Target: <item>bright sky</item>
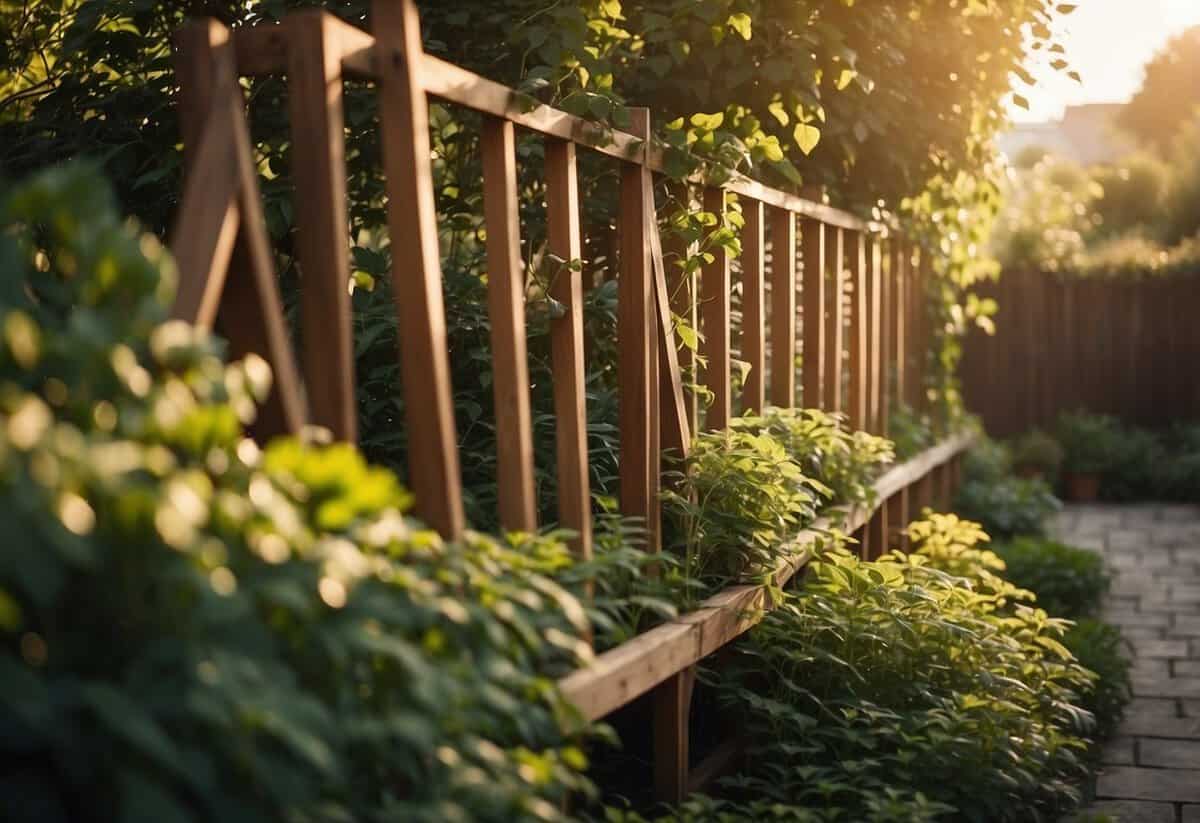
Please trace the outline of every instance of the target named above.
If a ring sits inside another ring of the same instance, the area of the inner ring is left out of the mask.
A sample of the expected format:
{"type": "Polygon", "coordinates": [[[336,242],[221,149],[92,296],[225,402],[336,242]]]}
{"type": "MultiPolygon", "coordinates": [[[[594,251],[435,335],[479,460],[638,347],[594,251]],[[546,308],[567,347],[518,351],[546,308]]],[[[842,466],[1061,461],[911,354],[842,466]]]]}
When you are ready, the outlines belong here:
{"type": "Polygon", "coordinates": [[[1171,36],[1194,24],[1200,24],[1200,0],[1075,0],[1079,6],[1073,13],[1062,18],[1059,37],[1074,68],[1082,74],[1082,86],[1045,65],[1034,70],[1039,84],[1028,91],[1017,90],[1030,100],[1030,111],[1011,106],[1012,117],[1019,122],[1035,122],[1058,119],[1066,105],[1093,102],[1123,102],[1128,100],[1141,85],[1144,66],[1171,36]]]}

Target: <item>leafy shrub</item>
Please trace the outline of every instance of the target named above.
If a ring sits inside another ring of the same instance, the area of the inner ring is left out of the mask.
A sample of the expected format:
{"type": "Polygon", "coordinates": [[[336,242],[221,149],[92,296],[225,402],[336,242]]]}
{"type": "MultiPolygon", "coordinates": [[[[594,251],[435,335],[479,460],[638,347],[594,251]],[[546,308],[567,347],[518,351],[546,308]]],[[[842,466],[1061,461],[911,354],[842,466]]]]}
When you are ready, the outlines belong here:
{"type": "Polygon", "coordinates": [[[831,491],[832,499],[839,503],[869,502],[873,493],[872,483],[880,470],[894,459],[893,445],[887,440],[861,431],[848,431],[844,417],[815,409],[795,410],[770,407],[759,416],[747,416],[733,420],[732,427],[737,430],[768,434],[780,442],[794,461],[800,465],[806,475],[817,480],[831,491]]]}
{"type": "Polygon", "coordinates": [[[1056,436],[1064,451],[1063,470],[1070,473],[1102,475],[1113,466],[1117,458],[1116,454],[1121,437],[1120,426],[1116,418],[1079,411],[1060,415],[1057,425],[1056,436]]]}
{"type": "Polygon", "coordinates": [[[998,538],[1006,538],[1021,534],[1039,534],[1043,532],[1047,518],[1062,506],[1042,478],[1023,478],[1012,475],[1012,455],[1003,444],[983,437],[968,453],[964,461],[963,483],[956,496],[954,508],[962,516],[980,523],[987,533],[998,538]]]}
{"type": "Polygon", "coordinates": [[[1030,820],[1073,805],[1080,797],[1072,782],[1085,774],[1083,755],[1093,726],[1090,715],[1077,704],[1094,677],[1076,662],[1061,642],[1068,623],[1011,600],[1011,586],[1002,592],[931,567],[926,558],[891,555],[873,564],[836,549],[813,564],[802,590],[789,594],[738,647],[718,686],[751,743],[748,771],[724,781],[727,820],[764,819],[769,808],[788,820],[1030,820]],[[889,798],[897,804],[886,812],[873,807],[889,798]]]}
{"type": "Polygon", "coordinates": [[[1016,470],[1039,474],[1052,483],[1057,476],[1064,458],[1064,451],[1057,441],[1049,435],[1039,430],[1034,430],[1016,440],[1012,447],[1012,463],[1016,470]]]}
{"type": "Polygon", "coordinates": [[[1130,664],[1123,651],[1120,630],[1116,627],[1092,618],[1083,618],[1071,627],[1062,642],[1083,666],[1097,675],[1092,687],[1083,693],[1081,705],[1093,714],[1097,722],[1096,736],[1098,740],[1107,740],[1115,734],[1131,697],[1130,664]]]}
{"type": "Polygon", "coordinates": [[[929,418],[904,405],[891,412],[889,419],[889,435],[893,442],[896,457],[901,460],[910,458],[935,445],[937,438],[929,418]]]}
{"type": "Polygon", "coordinates": [[[829,496],[831,491],[807,476],[778,440],[769,435],[733,430],[702,433],[696,438],[681,473],[669,477],[671,485],[662,495],[664,518],[673,530],[673,544],[684,561],[685,576],[713,584],[773,570],[790,537],[814,520],[820,500],[829,496]]]}
{"type": "Polygon", "coordinates": [[[269,383],[269,370],[256,358],[225,366],[215,340],[183,323],[162,323],[171,287],[168,263],[153,241],[121,226],[103,184],[78,167],[42,175],[8,195],[1,208],[0,350],[0,710],[0,807],[6,820],[146,819],[187,821],[486,820],[555,818],[567,790],[586,790],[583,754],[568,742],[569,712],[552,681],[579,661],[584,616],[578,601],[543,574],[570,562],[563,544],[549,538],[510,548],[478,534],[450,546],[403,514],[409,497],[390,472],[368,466],[350,445],[319,447],[283,438],[262,451],[242,433],[269,383]]]}
{"type": "Polygon", "coordinates": [[[1050,540],[1027,537],[1022,537],[995,547],[995,552],[1004,562],[1007,568],[1006,577],[1016,585],[1035,592],[1039,606],[1052,615],[1072,619],[1081,618],[1095,613],[1108,589],[1110,580],[1100,555],[1050,540]]]}

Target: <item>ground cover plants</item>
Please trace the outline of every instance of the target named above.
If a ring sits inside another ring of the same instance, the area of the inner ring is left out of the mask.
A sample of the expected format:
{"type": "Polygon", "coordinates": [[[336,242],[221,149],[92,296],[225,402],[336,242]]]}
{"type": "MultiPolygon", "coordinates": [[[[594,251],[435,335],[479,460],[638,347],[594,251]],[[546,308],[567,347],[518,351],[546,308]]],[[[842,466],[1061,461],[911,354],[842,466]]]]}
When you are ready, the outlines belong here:
{"type": "MultiPolygon", "coordinates": [[[[722,781],[712,796],[695,798],[661,820],[930,821],[939,820],[1022,821],[1048,819],[1078,803],[1097,720],[1084,706],[1097,680],[1062,644],[1070,623],[1038,609],[1032,595],[1003,578],[1004,563],[986,548],[986,536],[978,525],[951,515],[930,514],[909,526],[912,554],[893,553],[869,563],[835,545],[811,564],[806,578],[734,648],[732,659],[712,680],[723,704],[750,741],[745,770],[722,781]]],[[[612,820],[642,820],[625,811],[612,813],[612,820]]]]}
{"type": "Polygon", "coordinates": [[[964,460],[963,481],[955,499],[955,510],[968,518],[979,521],[987,532],[998,539],[1021,535],[1035,535],[1043,533],[1047,518],[1061,507],[1047,480],[1037,476],[1022,477],[1014,473],[1011,453],[1003,444],[984,438],[977,442],[964,460]]]}

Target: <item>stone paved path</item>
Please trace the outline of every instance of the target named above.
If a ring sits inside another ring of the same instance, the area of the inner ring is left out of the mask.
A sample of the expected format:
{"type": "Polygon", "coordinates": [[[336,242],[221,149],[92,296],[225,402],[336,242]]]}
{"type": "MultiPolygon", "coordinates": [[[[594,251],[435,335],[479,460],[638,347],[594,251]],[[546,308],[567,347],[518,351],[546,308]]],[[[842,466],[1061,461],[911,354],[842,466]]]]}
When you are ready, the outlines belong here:
{"type": "Polygon", "coordinates": [[[1102,553],[1114,578],[1104,617],[1121,628],[1133,663],[1133,698],[1117,736],[1103,753],[1103,769],[1097,783],[1097,801],[1089,811],[1106,813],[1125,823],[1200,823],[1200,507],[1169,505],[1097,506],[1069,506],[1056,519],[1052,530],[1064,542],[1102,553]]]}

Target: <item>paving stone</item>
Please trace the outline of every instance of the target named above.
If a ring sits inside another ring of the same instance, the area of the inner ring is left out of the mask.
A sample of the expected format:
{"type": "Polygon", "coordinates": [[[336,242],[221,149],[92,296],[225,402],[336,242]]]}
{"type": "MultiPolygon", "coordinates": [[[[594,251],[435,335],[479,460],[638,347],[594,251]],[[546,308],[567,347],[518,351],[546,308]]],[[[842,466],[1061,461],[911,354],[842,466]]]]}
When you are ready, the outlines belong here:
{"type": "Polygon", "coordinates": [[[1125,719],[1144,718],[1177,717],[1179,713],[1178,701],[1172,699],[1135,696],[1129,703],[1124,714],[1125,719]]]}
{"type": "Polygon", "coordinates": [[[1135,738],[1118,736],[1107,743],[1103,748],[1101,754],[1101,762],[1106,765],[1135,765],[1135,738]]]}
{"type": "Polygon", "coordinates": [[[1181,522],[1196,521],[1200,520],[1200,507],[1190,504],[1163,504],[1158,507],[1159,516],[1161,520],[1169,522],[1181,522]]]}
{"type": "Polygon", "coordinates": [[[1181,823],[1200,823],[1200,805],[1184,805],[1182,808],[1181,823]]]}
{"type": "Polygon", "coordinates": [[[1087,815],[1104,815],[1120,823],[1176,823],[1174,804],[1145,801],[1129,801],[1111,800],[1097,802],[1086,807],[1081,815],[1082,819],[1090,819],[1087,815]]]}
{"type": "Polygon", "coordinates": [[[1172,674],[1177,677],[1200,677],[1200,660],[1175,660],[1171,662],[1172,674]]]}
{"type": "Polygon", "coordinates": [[[1139,658],[1186,658],[1189,654],[1189,645],[1187,641],[1181,640],[1169,640],[1140,638],[1135,635],[1124,634],[1132,639],[1134,648],[1139,658]]]}
{"type": "Polygon", "coordinates": [[[1200,740],[1200,717],[1126,717],[1120,726],[1120,734],[1143,738],[1154,737],[1175,739],[1200,740]]]}
{"type": "Polygon", "coordinates": [[[1195,740],[1143,738],[1139,741],[1138,758],[1139,765],[1143,766],[1173,769],[1200,769],[1200,741],[1195,740]]]}
{"type": "Polygon", "coordinates": [[[1200,698],[1200,678],[1194,677],[1175,677],[1171,678],[1153,678],[1137,679],[1133,681],[1133,694],[1140,696],[1153,697],[1200,698]]]}
{"type": "MultiPolygon", "coordinates": [[[[1172,615],[1165,613],[1146,613],[1134,611],[1122,610],[1111,611],[1105,610],[1101,615],[1104,620],[1123,629],[1136,627],[1167,628],[1172,624],[1172,615]]],[[[1199,636],[1200,631],[1196,631],[1199,636]]]]}
{"type": "Polygon", "coordinates": [[[1200,803],[1200,769],[1158,769],[1123,766],[1106,767],[1098,778],[1096,790],[1097,797],[1105,799],[1109,798],[1139,800],[1149,800],[1179,803],[1200,803]]]}
{"type": "MultiPolygon", "coordinates": [[[[1170,677],[1172,673],[1172,661],[1164,659],[1145,659],[1136,661],[1130,672],[1132,679],[1145,679],[1170,677]]],[[[1175,671],[1174,674],[1181,675],[1186,674],[1186,672],[1175,671]]],[[[1177,664],[1181,661],[1173,661],[1177,664]]]]}
{"type": "MultiPolygon", "coordinates": [[[[1145,626],[1129,626],[1118,624],[1121,629],[1121,634],[1123,638],[1133,642],[1134,648],[1140,648],[1139,644],[1149,641],[1154,641],[1163,640],[1166,631],[1163,627],[1145,626]]],[[[1165,618],[1170,617],[1167,615],[1157,615],[1165,618]]],[[[1182,642],[1186,643],[1186,639],[1182,642]]]]}
{"type": "Polygon", "coordinates": [[[1192,614],[1176,614],[1171,627],[1171,633],[1174,635],[1184,635],[1200,637],[1200,615],[1192,614]]]}
{"type": "Polygon", "coordinates": [[[1181,701],[1182,706],[1182,713],[1184,717],[1191,718],[1200,718],[1200,700],[1185,700],[1181,701]]]}
{"type": "Polygon", "coordinates": [[[1182,585],[1171,585],[1170,588],[1168,603],[1193,604],[1200,603],[1200,586],[1188,584],[1182,585]]]}

